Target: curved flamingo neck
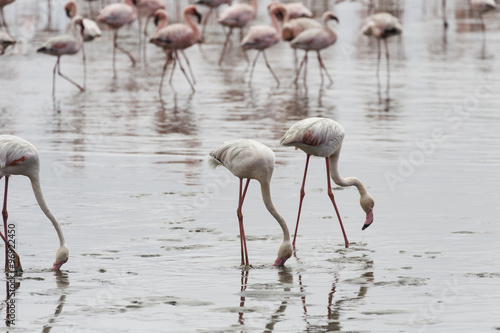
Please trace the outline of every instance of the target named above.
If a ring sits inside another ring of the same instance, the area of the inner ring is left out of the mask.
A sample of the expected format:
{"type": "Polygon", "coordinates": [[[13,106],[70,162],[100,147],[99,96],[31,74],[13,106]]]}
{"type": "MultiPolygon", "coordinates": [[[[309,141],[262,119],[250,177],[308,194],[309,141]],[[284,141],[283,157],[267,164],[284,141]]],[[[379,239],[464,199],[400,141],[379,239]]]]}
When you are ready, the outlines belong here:
{"type": "Polygon", "coordinates": [[[272,22],[272,24],[276,31],[281,35],[282,29],[282,27],[278,19],[276,11],[278,10],[273,10],[270,14],[272,22]]]}
{"type": "Polygon", "coordinates": [[[251,0],[251,5],[253,9],[254,13],[254,17],[255,17],[258,9],[258,1],[256,0],[251,0]]]}
{"type": "Polygon", "coordinates": [[[159,20],[156,30],[156,32],[157,32],[168,25],[168,16],[166,14],[162,13],[159,20]]]}
{"type": "Polygon", "coordinates": [[[198,41],[200,37],[200,30],[197,24],[193,21],[191,17],[189,16],[187,11],[184,11],[183,15],[184,19],[189,26],[192,30],[193,31],[193,35],[192,38],[194,42],[198,41]]]}
{"type": "Polygon", "coordinates": [[[329,158],[330,170],[330,174],[334,182],[338,185],[344,187],[354,186],[357,188],[360,196],[366,195],[367,191],[365,187],[361,181],[357,178],[353,177],[341,178],[338,169],[338,163],[340,152],[340,148],[336,153],[332,154],[329,158]]]}
{"type": "Polygon", "coordinates": [[[43,196],[38,175],[29,176],[32,186],[34,194],[38,204],[43,212],[52,223],[57,233],[59,240],[61,246],[65,244],[65,239],[61,228],[59,224],[54,216],[48,207],[43,196]]]}
{"type": "Polygon", "coordinates": [[[269,212],[276,220],[279,224],[282,229],[283,233],[284,241],[290,241],[290,236],[288,228],[285,221],[281,215],[277,211],[274,206],[271,198],[270,189],[270,184],[268,180],[263,181],[259,181],[261,185],[261,191],[263,200],[266,207],[269,212]]]}

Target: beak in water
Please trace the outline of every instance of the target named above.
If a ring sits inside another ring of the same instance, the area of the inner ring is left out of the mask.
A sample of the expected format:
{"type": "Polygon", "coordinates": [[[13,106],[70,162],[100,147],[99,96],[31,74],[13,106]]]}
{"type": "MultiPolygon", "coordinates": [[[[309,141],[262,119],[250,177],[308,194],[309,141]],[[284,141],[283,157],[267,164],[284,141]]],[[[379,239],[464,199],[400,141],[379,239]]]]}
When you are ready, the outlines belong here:
{"type": "Polygon", "coordinates": [[[374,219],[373,214],[373,210],[371,210],[367,213],[366,218],[366,220],[362,228],[362,230],[364,230],[370,226],[373,222],[374,219]]]}
{"type": "Polygon", "coordinates": [[[274,263],[273,266],[283,266],[286,261],[289,258],[283,257],[278,257],[274,263]]]}
{"type": "Polygon", "coordinates": [[[55,261],[51,270],[53,271],[56,271],[60,269],[60,267],[66,262],[60,261],[56,261],[56,263],[55,261]]]}

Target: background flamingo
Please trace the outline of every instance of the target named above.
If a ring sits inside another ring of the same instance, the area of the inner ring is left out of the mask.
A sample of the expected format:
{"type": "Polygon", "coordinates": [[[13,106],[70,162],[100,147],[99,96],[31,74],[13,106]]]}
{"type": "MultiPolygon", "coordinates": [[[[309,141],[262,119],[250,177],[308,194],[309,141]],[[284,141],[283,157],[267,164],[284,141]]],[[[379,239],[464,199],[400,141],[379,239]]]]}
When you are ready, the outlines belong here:
{"type": "Polygon", "coordinates": [[[73,84],[82,91],[85,89],[79,85],[68,77],[61,73],[60,66],[60,57],[63,55],[69,55],[76,54],[82,48],[83,42],[82,32],[83,28],[83,19],[79,16],[75,16],[71,22],[71,34],[60,35],[50,39],[41,47],[36,51],[38,52],[47,54],[57,56],[57,60],[53,72],[53,86],[52,95],[55,96],[55,78],[56,70],[59,75],[73,84]]]}
{"type": "Polygon", "coordinates": [[[383,40],[384,42],[386,54],[388,73],[389,78],[389,58],[390,58],[388,49],[387,38],[398,35],[402,33],[402,27],[397,18],[392,15],[388,13],[379,13],[370,16],[365,19],[364,24],[361,30],[362,33],[367,36],[372,36],[377,38],[377,76],[378,78],[380,64],[381,52],[380,41],[383,40]]]}
{"type": "Polygon", "coordinates": [[[259,50],[258,51],[252,64],[250,75],[249,86],[251,83],[253,71],[258,57],[262,52],[266,65],[275,79],[278,85],[280,84],[279,80],[272,69],[265,54],[265,49],[266,49],[278,43],[281,38],[281,26],[278,20],[278,16],[283,17],[285,14],[285,8],[281,5],[276,5],[269,8],[269,12],[273,26],[262,25],[256,26],[252,26],[247,34],[241,44],[244,50],[253,49],[259,50]]]}
{"type": "MultiPolygon", "coordinates": [[[[87,18],[83,18],[83,38],[84,42],[90,41],[101,36],[102,32],[96,22],[92,20],[87,18]]],[[[64,8],[68,17],[72,18],[78,15],[78,9],[77,5],[75,1],[70,1],[66,3],[64,8]]]]}
{"type": "Polygon", "coordinates": [[[143,50],[143,56],[144,62],[146,59],[146,48],[147,50],[145,39],[146,41],[149,20],[153,17],[156,10],[161,9],[165,10],[165,5],[163,0],[137,0],[138,17],[139,27],[139,39],[140,45],[142,42],[141,34],[143,33],[144,37],[144,42],[142,46],[143,50]],[[142,20],[144,17],[145,19],[143,32],[141,32],[142,20]]]}
{"type": "Polygon", "coordinates": [[[335,209],[343,233],[346,249],[349,244],[341,219],[340,215],[335,202],[333,193],[331,189],[330,176],[337,185],[344,187],[351,186],[355,186],[359,192],[360,196],[360,203],[362,208],[366,214],[366,219],[362,229],[366,229],[373,221],[373,214],[374,200],[368,192],[362,182],[355,177],[341,178],[338,169],[338,162],[342,143],[344,136],[344,129],[340,124],[331,119],[314,117],[305,119],[294,124],[285,134],[279,143],[284,146],[294,146],[304,151],[307,155],[302,185],[300,192],[300,199],[296,227],[294,235],[293,247],[295,243],[303,200],[305,193],[304,189],[310,155],[324,157],[326,162],[328,196],[329,196],[335,209]]]}
{"type": "Polygon", "coordinates": [[[135,66],[136,61],[132,55],[127,51],[119,46],[117,42],[117,38],[118,30],[125,25],[132,23],[137,17],[136,0],[124,0],[124,3],[115,3],[108,5],[101,10],[97,18],[98,22],[105,24],[113,30],[113,70],[116,74],[115,60],[116,56],[116,49],[120,50],[123,53],[128,56],[132,63],[132,66],[135,66]]]}
{"type": "MultiPolygon", "coordinates": [[[[96,38],[100,37],[102,33],[101,30],[95,21],[84,17],[82,21],[83,25],[83,41],[86,42],[94,40],[96,38]]],[[[66,3],[64,8],[68,17],[73,19],[77,14],[77,5],[74,1],[70,1],[66,3]]],[[[86,84],[86,75],[87,77],[86,68],[86,61],[85,48],[83,43],[81,47],[84,70],[84,88],[86,84]]]]}
{"type": "MultiPolygon", "coordinates": [[[[282,39],[286,41],[290,42],[301,33],[305,30],[313,28],[321,29],[323,27],[321,23],[313,19],[305,17],[291,18],[287,10],[283,19],[282,28],[282,39]]],[[[296,70],[297,64],[297,49],[293,47],[294,59],[294,65],[296,70]]],[[[274,6],[273,2],[270,6],[274,6]]]]}
{"type": "Polygon", "coordinates": [[[252,20],[256,17],[258,7],[257,0],[251,0],[251,5],[244,3],[240,3],[232,5],[225,9],[220,15],[218,21],[221,25],[229,27],[229,31],[226,35],[226,37],[219,61],[219,66],[221,65],[223,60],[230,37],[234,28],[240,28],[240,38],[243,34],[243,28],[252,20]]]}
{"type": "Polygon", "coordinates": [[[202,31],[200,39],[203,41],[205,32],[206,25],[211,14],[215,11],[217,17],[218,15],[219,17],[218,8],[218,7],[224,4],[228,4],[229,6],[232,2],[232,0],[197,0],[195,4],[202,5],[209,7],[209,10],[207,14],[206,14],[202,24],[202,31]]]}
{"type": "MultiPolygon", "coordinates": [[[[201,21],[201,16],[194,5],[190,5],[185,8],[183,12],[183,17],[187,24],[175,24],[164,26],[167,22],[163,22],[162,28],[159,27],[149,42],[161,47],[166,51],[170,51],[173,55],[174,63],[171,75],[170,82],[175,69],[175,65],[178,61],[180,67],[193,91],[195,91],[194,86],[195,80],[188,59],[184,53],[183,50],[193,45],[199,41],[200,35],[200,30],[196,23],[192,21],[190,16],[192,15],[196,17],[199,24],[201,21]],[[193,80],[192,84],[184,69],[180,61],[177,51],[180,51],[183,55],[186,61],[193,80]]],[[[167,54],[167,59],[164,66],[160,86],[160,95],[164,75],[169,62],[171,59],[167,54]]]]}
{"type": "Polygon", "coordinates": [[[287,226],[283,218],[276,210],[271,199],[270,188],[270,184],[275,162],[275,155],[273,151],[262,143],[252,140],[241,139],[226,142],[217,149],[210,153],[211,159],[209,160],[212,167],[224,166],[234,175],[240,179],[239,196],[239,200],[237,212],[240,230],[241,256],[241,265],[250,266],[243,223],[242,207],[250,179],[254,179],[260,182],[263,200],[266,207],[270,213],[276,220],[282,229],[284,239],[278,251],[278,257],[273,265],[280,266],[284,264],[287,259],[291,257],[293,251],[287,226]],[[243,179],[247,180],[243,189],[243,179]]]}
{"type": "Polygon", "coordinates": [[[290,19],[301,18],[308,18],[313,17],[313,15],[312,11],[301,3],[300,2],[288,3],[282,3],[278,1],[274,2],[273,1],[270,5],[276,4],[280,4],[284,6],[288,14],[290,19]]]}
{"type": "Polygon", "coordinates": [[[483,42],[485,39],[485,35],[486,29],[485,27],[483,15],[488,12],[496,9],[496,4],[494,0],[470,0],[471,9],[475,11],[479,14],[481,22],[481,27],[483,34],[483,42]]]}
{"type": "Polygon", "coordinates": [[[62,265],[67,262],[69,255],[69,251],[65,241],[62,229],[48,207],[44,199],[40,185],[39,168],[39,155],[37,149],[29,142],[19,137],[8,135],[0,135],[0,179],[5,176],[5,186],[3,210],[4,233],[7,233],[7,198],[9,177],[12,175],[22,175],[26,176],[30,179],[34,194],[38,204],[42,211],[52,223],[58,236],[60,245],[56,253],[56,260],[53,265],[52,270],[59,270],[62,265]]]}
{"type": "MultiPolygon", "coordinates": [[[[299,66],[294,82],[295,83],[297,82],[302,68],[305,62],[307,68],[307,57],[310,50],[316,51],[320,70],[321,79],[323,83],[323,69],[330,80],[330,84],[333,82],[322,60],[320,53],[321,50],[330,46],[336,42],[337,38],[337,34],[328,24],[328,20],[334,20],[338,22],[338,18],[330,12],[325,12],[322,17],[323,24],[323,28],[311,28],[304,31],[291,41],[291,45],[293,48],[297,48],[305,50],[305,54],[299,66]]],[[[304,81],[306,76],[306,69],[304,69],[304,81]]]]}
{"type": "Polygon", "coordinates": [[[0,0],[0,13],[2,18],[3,24],[5,27],[6,32],[10,35],[10,33],[8,27],[7,22],[5,19],[4,13],[3,11],[3,7],[15,1],[16,0],[0,0]]]}
{"type": "Polygon", "coordinates": [[[6,49],[11,45],[15,44],[16,42],[10,35],[5,32],[1,31],[0,32],[0,55],[3,55],[6,49]]]}

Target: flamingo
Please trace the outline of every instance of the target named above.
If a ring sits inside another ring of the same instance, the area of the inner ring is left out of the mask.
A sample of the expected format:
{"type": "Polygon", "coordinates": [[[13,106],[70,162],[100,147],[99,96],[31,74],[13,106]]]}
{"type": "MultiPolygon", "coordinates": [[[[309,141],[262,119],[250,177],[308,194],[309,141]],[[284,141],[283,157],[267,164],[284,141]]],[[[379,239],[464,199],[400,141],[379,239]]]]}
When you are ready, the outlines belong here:
{"type": "Polygon", "coordinates": [[[205,27],[208,21],[209,16],[211,15],[213,11],[215,11],[217,16],[218,16],[218,7],[224,4],[226,4],[231,5],[232,1],[233,0],[197,0],[195,4],[202,5],[209,7],[209,10],[204,19],[202,25],[202,33],[200,39],[204,41],[205,27]]]}
{"type": "MultiPolygon", "coordinates": [[[[282,39],[286,41],[290,42],[302,32],[307,29],[316,28],[320,29],[324,26],[319,22],[310,18],[305,17],[301,17],[292,19],[287,11],[285,15],[283,20],[282,31],[282,39]]],[[[293,48],[294,54],[294,59],[295,69],[297,66],[297,52],[296,48],[293,48]]],[[[274,6],[273,2],[270,6],[274,6]]]]}
{"type": "MultiPolygon", "coordinates": [[[[165,10],[165,5],[163,0],[138,0],[137,5],[138,10],[139,26],[139,37],[140,37],[141,31],[142,18],[145,16],[146,20],[144,24],[144,28],[143,35],[146,40],[149,20],[153,17],[156,10],[161,9],[165,10]]],[[[143,57],[146,61],[146,42],[143,45],[143,57]]],[[[140,43],[141,42],[141,38],[139,38],[140,43]]]]}
{"type": "Polygon", "coordinates": [[[211,158],[209,162],[213,168],[223,165],[234,175],[240,179],[239,196],[239,201],[237,210],[237,214],[239,222],[241,250],[241,265],[249,266],[248,254],[244,229],[242,209],[244,199],[251,179],[255,179],[260,183],[262,196],[265,205],[270,214],[274,217],[282,229],[283,235],[283,241],[278,251],[278,257],[273,265],[276,266],[282,266],[287,259],[291,257],[293,250],[290,240],[290,235],[285,221],[275,208],[272,201],[270,191],[270,184],[275,162],[275,154],[270,148],[259,142],[252,140],[241,139],[226,142],[218,148],[210,153],[211,158]],[[247,179],[245,185],[243,190],[243,179],[247,179]]]}
{"type": "Polygon", "coordinates": [[[387,39],[393,36],[402,34],[402,27],[397,18],[392,15],[388,13],[377,13],[366,18],[363,26],[361,30],[362,33],[367,36],[372,36],[377,38],[377,55],[378,59],[377,66],[377,78],[379,72],[381,53],[380,40],[383,39],[385,45],[387,64],[389,69],[389,52],[388,48],[387,39]]]}
{"type": "Polygon", "coordinates": [[[171,72],[170,83],[175,69],[176,62],[178,62],[180,67],[193,91],[195,91],[193,83],[196,83],[188,59],[184,53],[183,50],[193,45],[199,41],[200,35],[200,30],[196,23],[192,21],[190,16],[192,15],[196,17],[199,24],[201,20],[201,16],[194,5],[188,5],[183,12],[183,17],[187,24],[177,24],[167,25],[166,18],[166,12],[159,10],[155,12],[165,16],[165,17],[161,25],[158,25],[157,29],[150,41],[152,43],[163,48],[166,53],[171,53],[171,56],[167,56],[165,64],[163,68],[162,77],[159,90],[161,95],[161,90],[165,73],[172,56],[174,61],[174,67],[171,72]],[[177,51],[180,51],[183,55],[187,63],[193,82],[191,82],[184,69],[180,61],[177,51]]]}
{"type": "Polygon", "coordinates": [[[486,31],[484,22],[483,15],[488,12],[496,9],[496,4],[494,0],[470,0],[471,9],[479,13],[480,18],[481,22],[481,26],[483,34],[483,41],[485,38],[485,31],[486,31]]]}
{"type": "MultiPolygon", "coordinates": [[[[95,21],[87,18],[83,18],[83,41],[86,42],[91,41],[101,36],[102,34],[101,30],[95,21]]],[[[68,17],[73,19],[77,14],[77,5],[74,1],[70,1],[66,3],[64,8],[68,17]]],[[[86,69],[86,58],[84,45],[82,44],[81,50],[82,52],[82,56],[84,68],[84,86],[85,88],[87,74],[86,69]]]]}
{"type": "Polygon", "coordinates": [[[5,29],[7,33],[7,34],[11,35],[10,34],[8,27],[7,22],[5,19],[4,13],[3,11],[3,7],[15,1],[16,0],[0,0],[0,12],[5,29]]]}
{"type": "Polygon", "coordinates": [[[307,67],[307,61],[308,51],[312,50],[316,51],[320,69],[321,79],[323,83],[323,69],[330,80],[331,85],[333,82],[321,58],[320,51],[330,46],[336,42],[337,38],[337,33],[327,24],[330,19],[339,22],[337,17],[330,12],[326,12],[322,15],[323,27],[321,28],[313,28],[305,30],[291,41],[291,45],[293,48],[297,48],[305,50],[305,54],[299,66],[294,83],[297,82],[302,68],[305,62],[307,67]]]}
{"type": "Polygon", "coordinates": [[[251,4],[241,3],[235,4],[225,9],[219,16],[218,21],[221,25],[229,27],[229,30],[227,34],[219,61],[219,66],[221,65],[224,57],[228,42],[229,42],[232,31],[235,27],[240,29],[240,37],[242,34],[242,29],[252,20],[256,17],[258,7],[257,0],[251,0],[251,4]]]}
{"type": "Polygon", "coordinates": [[[275,79],[278,85],[280,84],[279,80],[273,71],[269,63],[265,54],[265,49],[266,49],[278,43],[281,38],[281,27],[278,21],[278,16],[284,17],[285,11],[285,7],[281,5],[276,5],[269,8],[269,12],[273,26],[261,25],[251,27],[241,44],[244,49],[256,49],[258,51],[253,62],[250,74],[249,85],[250,87],[253,72],[258,56],[262,53],[267,67],[275,79]]]}
{"type": "MultiPolygon", "coordinates": [[[[84,28],[83,33],[84,31],[83,38],[84,42],[92,41],[92,40],[101,36],[102,32],[96,22],[92,20],[87,18],[83,18],[83,24],[84,28]]],[[[70,1],[66,3],[64,8],[68,17],[71,18],[75,17],[77,14],[77,9],[78,11],[77,5],[75,1],[70,1]]]]}
{"type": "Polygon", "coordinates": [[[15,40],[8,34],[6,32],[0,31],[0,55],[3,55],[6,49],[11,45],[15,44],[16,42],[16,40],[15,40]]]}
{"type": "Polygon", "coordinates": [[[312,118],[307,118],[296,123],[286,132],[280,142],[281,146],[294,146],[304,151],[307,155],[302,185],[300,192],[300,199],[296,227],[294,235],[293,245],[295,248],[295,243],[303,199],[305,195],[304,190],[310,155],[324,157],[326,162],[328,196],[330,197],[336,212],[342,231],[346,249],[349,244],[341,219],[340,215],[335,202],[333,193],[331,189],[330,176],[336,184],[343,187],[352,186],[356,187],[360,195],[360,203],[362,208],[366,214],[366,219],[362,229],[364,230],[372,224],[373,220],[373,214],[374,200],[368,192],[362,182],[358,178],[352,177],[344,178],[340,177],[338,169],[338,162],[342,143],[344,136],[344,130],[342,126],[334,120],[325,118],[314,117],[312,118]]]}
{"type": "Polygon", "coordinates": [[[116,56],[116,49],[120,50],[123,53],[128,56],[132,63],[132,66],[135,66],[136,61],[132,55],[127,51],[119,46],[117,43],[117,38],[118,30],[125,25],[133,22],[137,17],[136,0],[124,0],[124,3],[113,3],[104,7],[100,12],[97,18],[98,22],[105,24],[113,30],[113,70],[116,74],[115,60],[116,56]]]}
{"type": "Polygon", "coordinates": [[[7,220],[8,216],[7,209],[7,198],[9,177],[12,175],[22,175],[26,176],[30,179],[33,191],[38,204],[42,211],[52,223],[58,236],[60,245],[56,253],[56,259],[51,270],[59,270],[63,264],[67,262],[69,257],[69,250],[66,244],[62,230],[59,224],[47,205],[43,196],[40,184],[39,165],[39,155],[37,149],[29,142],[19,137],[10,135],[0,135],[0,179],[5,176],[5,187],[3,208],[2,212],[4,225],[4,232],[7,233],[7,220]]]}
{"type": "Polygon", "coordinates": [[[309,18],[313,17],[313,14],[310,9],[305,6],[301,3],[300,2],[288,3],[281,3],[278,1],[274,2],[273,2],[269,5],[279,4],[283,5],[285,8],[288,14],[290,19],[303,18],[309,18]]]}
{"type": "Polygon", "coordinates": [[[83,42],[82,32],[84,28],[83,25],[83,21],[81,16],[75,16],[70,23],[71,34],[67,34],[54,37],[50,39],[41,47],[36,52],[57,56],[57,60],[53,72],[53,83],[52,96],[55,96],[55,80],[56,68],[59,75],[73,84],[81,90],[79,91],[84,91],[85,89],[69,78],[61,73],[60,68],[60,56],[67,54],[76,54],[82,48],[83,42]]]}

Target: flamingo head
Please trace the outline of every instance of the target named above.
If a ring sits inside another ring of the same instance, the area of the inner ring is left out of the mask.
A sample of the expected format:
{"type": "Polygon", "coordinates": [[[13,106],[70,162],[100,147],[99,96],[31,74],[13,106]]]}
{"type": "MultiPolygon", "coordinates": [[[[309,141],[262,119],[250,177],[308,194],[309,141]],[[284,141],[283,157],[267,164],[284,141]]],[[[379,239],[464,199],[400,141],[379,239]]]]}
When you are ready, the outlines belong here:
{"type": "Polygon", "coordinates": [[[184,11],[184,14],[187,15],[192,15],[196,17],[198,24],[200,24],[202,19],[202,17],[200,13],[199,13],[194,5],[189,5],[191,6],[186,7],[184,11]]]}
{"type": "Polygon", "coordinates": [[[59,248],[56,253],[56,260],[53,265],[52,270],[55,271],[59,270],[62,265],[68,261],[69,255],[69,250],[65,243],[59,247],[59,248]]]}
{"type": "Polygon", "coordinates": [[[360,197],[360,204],[363,210],[365,211],[366,215],[366,219],[362,229],[363,230],[370,226],[372,223],[374,218],[373,215],[374,200],[372,196],[368,193],[365,194],[360,197]]]}
{"type": "Polygon", "coordinates": [[[284,22],[287,17],[287,11],[283,4],[273,2],[268,5],[268,11],[271,16],[275,16],[280,22],[284,22]]]}
{"type": "Polygon", "coordinates": [[[154,13],[154,22],[155,26],[158,26],[159,22],[163,19],[168,20],[168,16],[167,12],[163,9],[157,9],[154,13]]]}
{"type": "Polygon", "coordinates": [[[278,253],[278,257],[275,261],[273,265],[274,266],[283,266],[286,261],[287,260],[292,256],[293,252],[293,248],[291,242],[288,240],[283,242],[279,249],[278,253]]]}
{"type": "Polygon", "coordinates": [[[66,11],[66,15],[70,18],[74,17],[76,15],[77,7],[75,2],[73,1],[68,1],[64,7],[65,11],[66,11]]]}
{"type": "Polygon", "coordinates": [[[323,22],[326,22],[330,20],[333,20],[337,22],[338,25],[339,21],[338,17],[333,14],[334,13],[329,12],[325,12],[322,17],[323,22]]]}

